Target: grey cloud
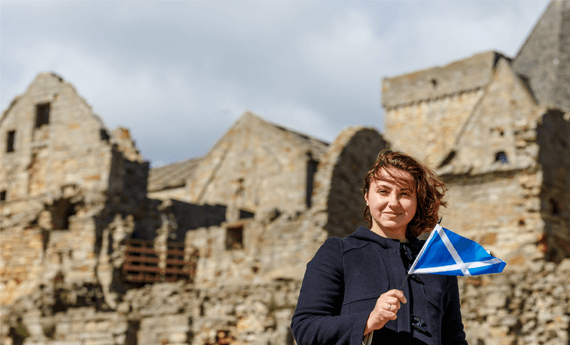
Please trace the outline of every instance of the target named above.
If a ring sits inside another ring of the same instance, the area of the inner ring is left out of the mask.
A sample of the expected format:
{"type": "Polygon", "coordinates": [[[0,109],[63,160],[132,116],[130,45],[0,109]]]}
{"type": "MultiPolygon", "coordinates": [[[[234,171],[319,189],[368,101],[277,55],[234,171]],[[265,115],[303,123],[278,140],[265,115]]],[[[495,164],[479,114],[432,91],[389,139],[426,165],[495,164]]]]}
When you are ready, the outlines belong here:
{"type": "Polygon", "coordinates": [[[250,110],[270,120],[330,141],[344,126],[362,124],[383,127],[380,93],[381,78],[449,62],[484,50],[497,49],[513,56],[547,4],[545,0],[533,2],[484,2],[480,1],[420,2],[198,2],[192,1],[158,2],[145,1],[137,2],[2,2],[0,26],[2,33],[0,65],[0,104],[4,110],[16,94],[21,93],[39,71],[53,70],[75,86],[110,127],[121,125],[130,127],[144,156],[152,161],[166,163],[185,158],[203,155],[243,111],[250,110]]]}

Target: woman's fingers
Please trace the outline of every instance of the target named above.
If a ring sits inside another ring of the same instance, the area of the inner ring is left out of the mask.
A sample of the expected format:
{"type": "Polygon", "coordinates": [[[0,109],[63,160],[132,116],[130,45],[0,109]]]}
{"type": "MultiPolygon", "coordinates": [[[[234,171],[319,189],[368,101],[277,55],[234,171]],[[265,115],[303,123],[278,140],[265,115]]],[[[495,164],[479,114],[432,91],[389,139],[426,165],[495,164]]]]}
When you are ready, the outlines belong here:
{"type": "Polygon", "coordinates": [[[397,290],[389,290],[389,291],[383,294],[379,297],[379,301],[383,301],[387,303],[387,310],[392,311],[396,311],[400,309],[401,305],[401,303],[406,303],[407,301],[405,297],[401,291],[397,290]]]}
{"type": "Polygon", "coordinates": [[[368,317],[366,329],[369,330],[381,329],[388,320],[397,320],[397,314],[401,306],[401,303],[406,303],[407,301],[404,295],[401,291],[394,289],[386,292],[378,298],[374,309],[368,317]]]}
{"type": "Polygon", "coordinates": [[[387,299],[386,301],[388,305],[388,307],[387,309],[394,312],[400,309],[400,301],[397,299],[393,298],[391,299],[387,299]]]}
{"type": "Polygon", "coordinates": [[[392,297],[397,299],[401,302],[404,303],[408,302],[407,301],[402,291],[395,289],[391,290],[390,290],[380,296],[381,299],[383,297],[381,296],[392,297]]]}

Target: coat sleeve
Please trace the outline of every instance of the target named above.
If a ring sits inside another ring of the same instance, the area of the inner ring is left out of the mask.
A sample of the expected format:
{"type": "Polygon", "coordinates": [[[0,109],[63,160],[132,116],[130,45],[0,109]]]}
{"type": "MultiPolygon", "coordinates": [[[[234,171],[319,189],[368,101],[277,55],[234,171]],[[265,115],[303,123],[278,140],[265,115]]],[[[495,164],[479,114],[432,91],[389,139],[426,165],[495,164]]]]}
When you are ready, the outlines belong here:
{"type": "Polygon", "coordinates": [[[447,304],[445,307],[442,322],[442,345],[463,344],[467,345],[466,337],[462,320],[460,306],[460,301],[457,277],[451,278],[452,282],[449,286],[447,304]]]}
{"type": "Polygon", "coordinates": [[[295,338],[299,345],[333,344],[362,345],[364,330],[369,313],[340,314],[344,295],[344,280],[342,252],[340,238],[329,238],[320,248],[313,259],[308,263],[295,312],[292,318],[292,323],[291,327],[295,338]]]}

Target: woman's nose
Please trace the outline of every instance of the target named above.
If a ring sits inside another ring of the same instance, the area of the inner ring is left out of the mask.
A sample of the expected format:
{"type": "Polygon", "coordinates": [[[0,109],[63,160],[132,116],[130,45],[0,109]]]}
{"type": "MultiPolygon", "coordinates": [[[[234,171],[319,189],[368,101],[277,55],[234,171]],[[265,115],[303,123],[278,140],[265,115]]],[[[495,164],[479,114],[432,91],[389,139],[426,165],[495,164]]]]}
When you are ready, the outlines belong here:
{"type": "Polygon", "coordinates": [[[389,205],[392,205],[397,206],[399,203],[399,198],[397,194],[395,193],[391,193],[389,197],[389,205]]]}

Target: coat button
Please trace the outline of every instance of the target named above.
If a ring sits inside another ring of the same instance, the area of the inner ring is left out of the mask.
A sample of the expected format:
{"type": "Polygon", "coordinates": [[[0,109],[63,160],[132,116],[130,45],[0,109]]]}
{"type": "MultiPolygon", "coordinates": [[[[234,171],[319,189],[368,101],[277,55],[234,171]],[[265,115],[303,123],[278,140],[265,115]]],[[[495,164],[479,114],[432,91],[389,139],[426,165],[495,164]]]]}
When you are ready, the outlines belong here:
{"type": "Polygon", "coordinates": [[[412,325],[415,329],[423,333],[428,333],[427,326],[423,319],[417,316],[412,315],[411,317],[412,325]]]}
{"type": "Polygon", "coordinates": [[[417,283],[422,284],[423,284],[422,280],[420,279],[418,275],[414,274],[413,273],[410,277],[410,279],[411,279],[417,283]]]}
{"type": "Polygon", "coordinates": [[[410,262],[413,261],[413,258],[411,250],[406,246],[404,245],[402,245],[401,249],[403,250],[406,257],[410,262]]]}

